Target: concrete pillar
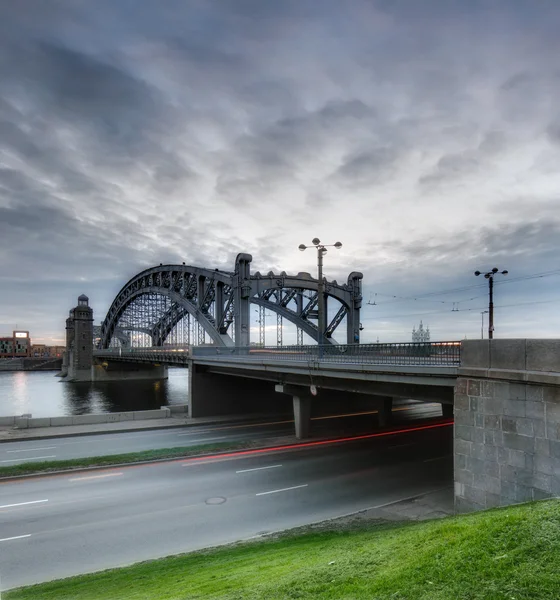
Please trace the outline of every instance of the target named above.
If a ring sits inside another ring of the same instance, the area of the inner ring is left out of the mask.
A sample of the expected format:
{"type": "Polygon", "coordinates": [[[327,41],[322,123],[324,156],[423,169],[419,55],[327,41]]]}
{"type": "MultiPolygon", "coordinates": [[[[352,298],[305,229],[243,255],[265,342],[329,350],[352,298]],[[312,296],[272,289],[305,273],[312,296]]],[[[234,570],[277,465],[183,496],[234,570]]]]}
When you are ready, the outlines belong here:
{"type": "Polygon", "coordinates": [[[442,404],[442,416],[445,418],[453,418],[454,416],[453,404],[442,404]]]}
{"type": "Polygon", "coordinates": [[[380,405],[378,411],[378,422],[380,427],[384,427],[388,426],[391,422],[392,418],[392,413],[393,397],[386,397],[381,400],[380,405]]]}
{"type": "Polygon", "coordinates": [[[306,395],[293,395],[293,404],[295,428],[295,434],[297,439],[304,439],[310,437],[311,409],[311,397],[306,395]]]}
{"type": "Polygon", "coordinates": [[[250,299],[252,290],[251,285],[250,265],[252,260],[252,256],[248,254],[242,253],[237,255],[235,265],[235,273],[233,279],[233,286],[235,313],[234,321],[235,331],[235,345],[238,347],[245,347],[249,346],[250,340],[250,299]]]}

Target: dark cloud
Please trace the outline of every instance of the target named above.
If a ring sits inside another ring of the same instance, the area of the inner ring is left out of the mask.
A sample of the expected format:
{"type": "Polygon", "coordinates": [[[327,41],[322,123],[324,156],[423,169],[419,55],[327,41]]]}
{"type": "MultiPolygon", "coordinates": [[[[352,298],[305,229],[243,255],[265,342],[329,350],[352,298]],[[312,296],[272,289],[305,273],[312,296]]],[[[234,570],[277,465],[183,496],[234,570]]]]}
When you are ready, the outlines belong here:
{"type": "Polygon", "coordinates": [[[150,264],[175,261],[231,269],[238,251],[253,253],[255,270],[307,270],[315,261],[296,252],[297,245],[315,235],[345,243],[340,255],[328,255],[327,271],[342,281],[351,269],[365,271],[364,290],[379,280],[406,293],[407,286],[425,289],[459,277],[449,274],[501,259],[512,270],[552,264],[558,230],[554,192],[557,188],[559,70],[556,64],[560,5],[547,1],[536,11],[532,3],[437,1],[422,6],[411,0],[361,0],[348,4],[325,0],[319,11],[314,0],[211,2],[171,0],[153,3],[24,0],[0,5],[0,322],[29,322],[40,331],[56,331],[77,294],[87,292],[99,317],[125,281],[150,264]],[[36,311],[36,282],[43,288],[41,311],[36,311]]]}

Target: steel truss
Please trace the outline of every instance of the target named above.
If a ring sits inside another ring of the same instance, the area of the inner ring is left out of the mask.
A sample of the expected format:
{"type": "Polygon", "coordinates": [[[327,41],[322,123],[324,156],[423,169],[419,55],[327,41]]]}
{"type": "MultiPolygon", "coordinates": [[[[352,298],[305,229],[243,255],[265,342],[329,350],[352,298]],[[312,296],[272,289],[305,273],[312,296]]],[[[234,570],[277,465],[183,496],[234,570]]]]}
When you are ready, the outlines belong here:
{"type": "MultiPolygon", "coordinates": [[[[277,345],[282,346],[283,321],[288,321],[296,326],[298,346],[302,344],[304,332],[315,340],[319,339],[317,324],[318,282],[308,272],[295,275],[250,273],[251,255],[239,254],[236,259],[234,272],[208,269],[184,265],[162,265],[145,270],[134,277],[122,288],[114,300],[99,330],[99,348],[106,348],[116,344],[134,348],[139,347],[197,343],[201,345],[208,342],[220,346],[248,346],[250,341],[250,303],[259,306],[259,343],[264,345],[264,317],[266,309],[277,313],[277,345]]],[[[339,307],[327,324],[324,336],[332,343],[337,343],[332,335],[342,322],[346,321],[346,344],[359,343],[362,273],[352,272],[346,284],[339,284],[335,281],[325,281],[325,299],[338,301],[339,307]]]]}

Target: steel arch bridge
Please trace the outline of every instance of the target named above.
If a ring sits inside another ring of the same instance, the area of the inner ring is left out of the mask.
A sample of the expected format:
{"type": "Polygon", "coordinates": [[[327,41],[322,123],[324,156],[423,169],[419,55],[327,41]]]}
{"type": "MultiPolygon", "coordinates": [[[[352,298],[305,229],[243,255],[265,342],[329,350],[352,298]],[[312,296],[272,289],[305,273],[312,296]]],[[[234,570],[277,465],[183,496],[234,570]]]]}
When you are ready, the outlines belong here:
{"type": "MultiPolygon", "coordinates": [[[[251,254],[240,253],[236,258],[233,272],[183,265],[160,265],[140,272],[125,284],[112,303],[98,333],[98,348],[106,348],[117,344],[125,345],[136,336],[144,341],[141,345],[161,346],[179,338],[182,344],[203,344],[208,337],[214,345],[225,347],[250,345],[250,304],[259,306],[260,343],[264,346],[264,322],[267,309],[277,314],[277,343],[282,346],[282,324],[284,319],[294,324],[298,333],[298,345],[303,345],[303,331],[316,341],[320,338],[317,321],[318,281],[306,272],[295,275],[250,272],[251,254]]],[[[325,302],[328,318],[323,336],[330,343],[337,343],[332,336],[341,323],[346,320],[346,344],[359,343],[362,273],[351,272],[345,285],[333,281],[325,281],[325,302]],[[330,301],[335,301],[336,305],[329,311],[330,301]]]]}

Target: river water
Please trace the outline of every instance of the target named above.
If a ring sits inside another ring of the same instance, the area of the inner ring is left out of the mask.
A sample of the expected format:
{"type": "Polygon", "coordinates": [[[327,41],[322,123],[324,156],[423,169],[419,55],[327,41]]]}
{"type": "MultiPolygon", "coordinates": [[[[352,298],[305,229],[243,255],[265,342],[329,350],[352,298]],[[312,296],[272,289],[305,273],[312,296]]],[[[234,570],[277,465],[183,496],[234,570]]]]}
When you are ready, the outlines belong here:
{"type": "Polygon", "coordinates": [[[171,404],[183,404],[187,401],[188,369],[170,369],[168,371],[169,376],[168,380],[152,381],[133,381],[94,383],[65,383],[55,376],[55,371],[37,372],[0,372],[0,416],[20,415],[30,413],[35,417],[50,417],[152,409],[171,404]]]}

